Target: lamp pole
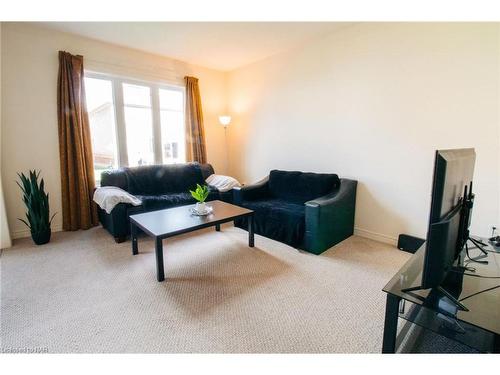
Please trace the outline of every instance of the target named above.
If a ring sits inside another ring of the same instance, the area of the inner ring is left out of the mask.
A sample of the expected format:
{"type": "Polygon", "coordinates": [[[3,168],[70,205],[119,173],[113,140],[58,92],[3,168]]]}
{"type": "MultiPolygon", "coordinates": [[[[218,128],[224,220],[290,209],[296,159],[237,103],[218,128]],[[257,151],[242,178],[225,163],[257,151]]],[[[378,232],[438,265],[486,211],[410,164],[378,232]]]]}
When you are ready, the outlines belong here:
{"type": "Polygon", "coordinates": [[[224,126],[225,145],[225,151],[226,155],[225,160],[226,160],[225,167],[225,174],[228,175],[229,173],[229,156],[228,149],[227,132],[227,126],[228,125],[224,126]]]}

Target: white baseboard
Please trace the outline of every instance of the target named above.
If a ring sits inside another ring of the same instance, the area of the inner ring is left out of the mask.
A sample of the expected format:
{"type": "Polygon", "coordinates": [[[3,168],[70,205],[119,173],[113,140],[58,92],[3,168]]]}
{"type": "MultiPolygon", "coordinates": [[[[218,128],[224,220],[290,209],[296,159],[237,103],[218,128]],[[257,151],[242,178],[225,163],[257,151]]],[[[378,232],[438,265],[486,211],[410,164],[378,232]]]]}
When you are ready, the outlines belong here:
{"type": "MultiPolygon", "coordinates": [[[[29,229],[27,227],[26,229],[18,230],[12,232],[11,234],[11,238],[14,239],[19,239],[29,237],[31,236],[31,233],[29,229]]],[[[62,231],[62,225],[52,225],[51,228],[52,232],[57,232],[62,231]]]]}
{"type": "Polygon", "coordinates": [[[370,239],[395,246],[397,245],[397,238],[383,234],[374,232],[364,229],[357,227],[355,227],[354,232],[354,234],[359,236],[362,237],[370,239]]]}
{"type": "MultiPolygon", "coordinates": [[[[397,244],[397,238],[392,237],[384,234],[378,233],[357,227],[355,227],[354,232],[355,235],[366,238],[396,246],[397,244]]],[[[31,236],[30,230],[26,228],[26,229],[14,231],[11,234],[12,239],[17,239],[29,237],[31,236]]],[[[52,232],[57,232],[62,231],[62,225],[53,225],[52,228],[52,232]]]]}

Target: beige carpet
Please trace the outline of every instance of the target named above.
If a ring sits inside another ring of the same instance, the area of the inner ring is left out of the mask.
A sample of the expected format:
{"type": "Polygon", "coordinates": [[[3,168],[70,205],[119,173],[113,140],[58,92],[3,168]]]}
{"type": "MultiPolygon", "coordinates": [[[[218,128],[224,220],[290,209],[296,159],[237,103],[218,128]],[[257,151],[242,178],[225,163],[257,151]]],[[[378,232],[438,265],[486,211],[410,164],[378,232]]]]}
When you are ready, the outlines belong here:
{"type": "Polygon", "coordinates": [[[166,282],[156,282],[153,242],[145,237],[139,239],[139,255],[131,256],[130,242],[118,244],[101,228],[71,233],[54,233],[50,244],[38,247],[28,239],[19,240],[1,255],[1,350],[37,350],[53,352],[231,352],[328,353],[381,352],[385,297],[381,289],[410,256],[393,247],[358,237],[352,237],[319,256],[301,252],[280,243],[256,235],[255,249],[247,248],[247,232],[226,225],[220,233],[209,229],[165,240],[165,264],[166,282]]]}

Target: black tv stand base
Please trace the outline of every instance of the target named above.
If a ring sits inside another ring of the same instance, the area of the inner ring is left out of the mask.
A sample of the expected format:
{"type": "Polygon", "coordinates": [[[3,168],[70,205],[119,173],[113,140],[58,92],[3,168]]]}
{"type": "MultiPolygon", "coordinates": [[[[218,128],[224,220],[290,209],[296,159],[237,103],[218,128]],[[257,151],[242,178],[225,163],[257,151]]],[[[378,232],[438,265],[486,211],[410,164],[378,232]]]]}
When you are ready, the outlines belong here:
{"type": "MultiPolygon", "coordinates": [[[[488,251],[489,264],[469,264],[465,248],[457,255],[457,261],[449,271],[444,281],[437,287],[425,291],[422,287],[433,283],[421,282],[426,250],[425,244],[420,247],[391,279],[382,290],[387,293],[382,349],[382,353],[409,352],[417,352],[430,350],[434,352],[442,352],[438,345],[432,349],[420,347],[418,332],[412,332],[412,336],[408,330],[413,327],[419,327],[482,353],[498,353],[500,349],[500,322],[498,315],[500,288],[494,289],[487,288],[496,285],[494,280],[479,279],[469,275],[498,275],[500,271],[500,251],[496,251],[485,239],[474,237],[489,245],[484,248],[488,251]],[[402,301],[410,303],[406,309],[402,301]],[[486,293],[474,293],[474,292],[489,291],[486,293]],[[476,272],[471,269],[473,265],[476,272]],[[467,309],[461,309],[467,305],[467,309]]],[[[483,255],[476,251],[473,255],[483,255]]]]}
{"type": "MultiPolygon", "coordinates": [[[[437,290],[449,299],[461,310],[464,311],[468,311],[470,310],[466,307],[458,300],[450,294],[450,293],[440,286],[439,286],[435,289],[437,290]]],[[[427,289],[420,286],[414,286],[416,287],[405,288],[407,289],[402,289],[402,292],[406,292],[404,293],[427,289]]]]}
{"type": "Polygon", "coordinates": [[[468,240],[472,242],[484,255],[488,255],[487,251],[485,249],[488,245],[483,242],[480,240],[475,239],[469,236],[467,239],[468,240]]]}
{"type": "Polygon", "coordinates": [[[469,236],[466,241],[464,245],[465,249],[465,252],[470,261],[483,264],[488,264],[488,261],[484,260],[480,260],[487,257],[488,253],[484,248],[484,247],[488,245],[479,240],[473,238],[469,236]],[[469,253],[469,247],[467,243],[468,241],[472,242],[473,245],[482,252],[482,254],[476,257],[472,258],[469,253]]]}

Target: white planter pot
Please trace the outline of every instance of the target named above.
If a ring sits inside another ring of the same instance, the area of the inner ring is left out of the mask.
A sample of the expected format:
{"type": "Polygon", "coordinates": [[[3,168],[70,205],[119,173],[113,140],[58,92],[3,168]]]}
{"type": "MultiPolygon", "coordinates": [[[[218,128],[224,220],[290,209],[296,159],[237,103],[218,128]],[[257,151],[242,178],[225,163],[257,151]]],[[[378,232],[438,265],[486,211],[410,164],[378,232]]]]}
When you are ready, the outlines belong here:
{"type": "Polygon", "coordinates": [[[200,203],[199,201],[197,204],[196,202],[195,210],[199,213],[201,214],[206,212],[206,206],[205,202],[200,203]]]}

